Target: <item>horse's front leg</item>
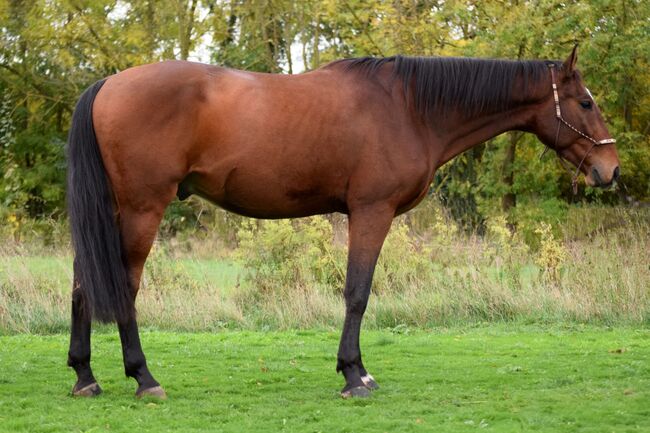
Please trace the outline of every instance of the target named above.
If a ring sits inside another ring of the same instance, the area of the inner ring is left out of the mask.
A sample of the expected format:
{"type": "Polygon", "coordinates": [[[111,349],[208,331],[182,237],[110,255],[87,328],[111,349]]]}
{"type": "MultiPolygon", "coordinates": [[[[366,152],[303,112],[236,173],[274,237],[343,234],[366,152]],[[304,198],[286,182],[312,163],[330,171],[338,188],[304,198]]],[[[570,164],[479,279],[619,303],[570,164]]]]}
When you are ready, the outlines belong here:
{"type": "Polygon", "coordinates": [[[341,393],[342,397],[363,396],[369,395],[369,390],[379,387],[365,369],[362,362],[359,341],[361,321],[368,302],[375,265],[385,238],[390,228],[394,213],[394,209],[386,205],[365,207],[360,209],[351,210],[349,217],[349,241],[348,264],[346,282],[344,293],[346,308],[345,320],[338,353],[337,372],[342,372],[346,380],[346,384],[341,393]]]}

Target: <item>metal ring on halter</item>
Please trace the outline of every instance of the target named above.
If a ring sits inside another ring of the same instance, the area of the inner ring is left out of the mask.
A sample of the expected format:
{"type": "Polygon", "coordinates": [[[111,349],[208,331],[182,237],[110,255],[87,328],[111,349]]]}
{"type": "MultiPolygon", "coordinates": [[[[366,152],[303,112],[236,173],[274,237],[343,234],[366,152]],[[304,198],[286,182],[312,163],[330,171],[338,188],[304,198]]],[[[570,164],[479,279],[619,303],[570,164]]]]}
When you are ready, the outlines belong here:
{"type": "MultiPolygon", "coordinates": [[[[555,77],[555,69],[556,65],[553,63],[549,63],[548,66],[550,70],[551,74],[553,94],[555,105],[556,118],[558,119],[554,147],[557,155],[564,168],[568,171],[572,178],[572,184],[573,194],[577,195],[577,182],[580,172],[582,166],[587,157],[596,146],[616,143],[616,140],[612,138],[603,139],[598,141],[574,127],[562,117],[559,98],[558,90],[555,77]],[[560,132],[560,128],[563,123],[566,126],[584,138],[590,141],[592,145],[583,157],[574,173],[567,166],[564,160],[557,152],[557,148],[560,132]]],[[[543,157],[548,149],[548,145],[542,154],[543,157]]]]}

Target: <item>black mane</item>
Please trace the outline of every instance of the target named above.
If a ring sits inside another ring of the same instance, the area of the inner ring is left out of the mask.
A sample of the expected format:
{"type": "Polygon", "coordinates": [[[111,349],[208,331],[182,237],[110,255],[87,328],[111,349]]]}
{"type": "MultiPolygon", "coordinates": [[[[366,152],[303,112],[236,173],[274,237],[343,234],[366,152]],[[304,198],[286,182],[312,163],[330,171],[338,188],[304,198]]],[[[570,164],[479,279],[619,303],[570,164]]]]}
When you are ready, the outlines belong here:
{"type": "MultiPolygon", "coordinates": [[[[407,57],[399,55],[385,58],[366,57],[341,60],[335,63],[343,65],[348,70],[357,71],[372,78],[384,64],[393,63],[393,76],[402,80],[405,95],[411,95],[417,111],[424,116],[444,114],[452,109],[462,110],[468,116],[499,111],[507,109],[516,102],[513,98],[513,86],[517,77],[523,78],[523,95],[527,94],[529,84],[550,76],[548,65],[549,61],[536,60],[528,61],[446,57],[407,57]]],[[[561,66],[561,62],[553,62],[559,70],[561,66]]]]}

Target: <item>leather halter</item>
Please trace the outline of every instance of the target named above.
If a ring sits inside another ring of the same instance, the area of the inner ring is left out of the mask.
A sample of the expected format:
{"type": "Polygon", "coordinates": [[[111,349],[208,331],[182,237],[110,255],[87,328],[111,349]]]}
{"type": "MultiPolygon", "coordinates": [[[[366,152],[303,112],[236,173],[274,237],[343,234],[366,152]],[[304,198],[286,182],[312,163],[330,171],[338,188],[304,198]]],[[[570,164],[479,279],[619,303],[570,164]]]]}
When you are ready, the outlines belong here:
{"type": "MultiPolygon", "coordinates": [[[[577,191],[578,178],[580,174],[580,170],[587,157],[596,146],[616,143],[616,140],[612,138],[597,140],[589,135],[584,133],[576,128],[562,117],[558,92],[555,76],[555,71],[556,65],[553,63],[549,63],[548,66],[551,73],[552,84],[555,107],[556,117],[558,121],[555,138],[554,148],[558,157],[564,168],[568,171],[572,178],[571,182],[572,186],[573,194],[576,195],[577,191]],[[557,148],[561,125],[564,125],[592,143],[591,147],[589,149],[584,155],[577,167],[575,173],[567,166],[564,158],[557,153],[557,148]]],[[[549,147],[547,146],[542,155],[543,156],[548,151],[549,147]]]]}

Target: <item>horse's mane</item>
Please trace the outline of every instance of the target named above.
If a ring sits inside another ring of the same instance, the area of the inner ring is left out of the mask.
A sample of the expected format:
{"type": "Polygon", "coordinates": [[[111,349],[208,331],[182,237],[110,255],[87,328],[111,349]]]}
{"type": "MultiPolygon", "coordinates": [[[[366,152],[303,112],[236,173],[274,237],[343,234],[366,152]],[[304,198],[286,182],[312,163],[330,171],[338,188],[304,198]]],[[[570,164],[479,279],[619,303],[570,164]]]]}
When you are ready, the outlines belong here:
{"type": "MultiPolygon", "coordinates": [[[[402,80],[405,95],[411,95],[416,110],[424,116],[435,114],[442,114],[452,109],[462,110],[466,115],[473,115],[494,112],[506,109],[515,102],[512,92],[516,77],[523,78],[523,95],[527,94],[530,85],[549,75],[548,61],[538,60],[522,61],[449,57],[409,57],[399,55],[385,58],[364,57],[340,60],[334,63],[343,66],[346,70],[359,72],[368,77],[374,77],[383,65],[393,63],[393,76],[402,80]]],[[[562,62],[554,62],[559,70],[562,62]]]]}

